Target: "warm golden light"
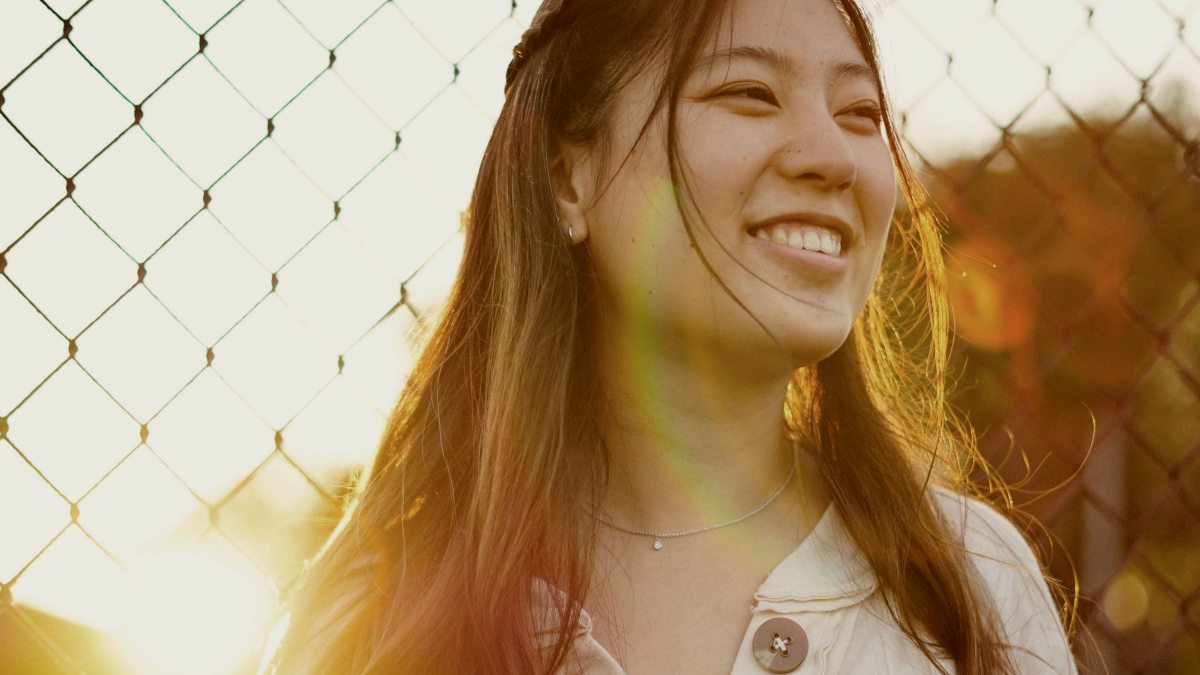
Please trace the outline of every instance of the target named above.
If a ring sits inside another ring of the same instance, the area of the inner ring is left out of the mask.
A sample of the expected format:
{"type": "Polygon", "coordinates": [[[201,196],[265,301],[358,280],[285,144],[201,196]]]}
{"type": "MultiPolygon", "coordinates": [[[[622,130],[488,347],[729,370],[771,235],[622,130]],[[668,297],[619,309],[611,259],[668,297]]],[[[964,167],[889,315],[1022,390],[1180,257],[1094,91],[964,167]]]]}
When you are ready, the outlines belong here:
{"type": "Polygon", "coordinates": [[[180,547],[167,554],[147,560],[138,572],[132,594],[123,601],[128,604],[131,620],[117,635],[133,671],[168,675],[202,675],[235,672],[257,657],[263,627],[271,618],[275,605],[272,591],[263,578],[237,559],[233,551],[220,551],[218,547],[180,547]]]}
{"type": "MultiPolygon", "coordinates": [[[[38,3],[5,3],[0,10],[0,78],[6,122],[0,119],[0,532],[0,580],[20,607],[44,612],[118,642],[122,674],[213,675],[241,672],[254,663],[286,589],[329,529],[351,475],[369,460],[413,358],[412,338],[446,295],[463,247],[460,221],[492,122],[500,110],[505,66],[537,3],[481,2],[245,2],[222,18],[235,3],[147,2],[87,4],[73,19],[72,45],[60,40],[63,19],[38,3]],[[6,84],[53,43],[46,57],[6,84]]],[[[893,0],[883,3],[880,39],[906,139],[925,161],[997,145],[1004,127],[1031,128],[1071,121],[1064,109],[1107,116],[1141,96],[1139,78],[1196,83],[1197,62],[1177,36],[1177,24],[1139,0],[1106,0],[1091,19],[1075,0],[893,0]]],[[[979,238],[963,243],[957,303],[979,310],[962,321],[967,342],[998,351],[1026,341],[1035,319],[1031,284],[986,267],[1017,255],[979,238]]],[[[1102,608],[1119,629],[1147,618],[1147,590],[1138,577],[1125,575],[1104,596],[1102,608]]],[[[1200,88],[1178,87],[1180,128],[1200,129],[1200,88]]],[[[1200,27],[1200,6],[1191,4],[1178,21],[1200,27]]],[[[47,2],[67,15],[84,2],[47,2]]]]}

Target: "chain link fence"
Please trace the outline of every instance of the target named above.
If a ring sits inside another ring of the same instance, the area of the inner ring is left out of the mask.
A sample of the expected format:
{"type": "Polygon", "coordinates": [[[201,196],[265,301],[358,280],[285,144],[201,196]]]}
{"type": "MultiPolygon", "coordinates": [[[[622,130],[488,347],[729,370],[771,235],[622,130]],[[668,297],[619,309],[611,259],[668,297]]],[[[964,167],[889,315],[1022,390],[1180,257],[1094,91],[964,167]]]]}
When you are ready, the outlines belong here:
{"type": "MultiPolygon", "coordinates": [[[[0,5],[0,660],[0,671],[20,673],[229,673],[249,671],[276,605],[336,520],[353,479],[369,456],[413,356],[410,349],[446,294],[460,250],[459,218],[502,94],[504,67],[537,4],[504,0],[321,2],[317,0],[17,0],[0,5]]],[[[891,83],[911,152],[946,218],[957,326],[958,403],[977,426],[983,447],[1017,488],[1017,501],[1046,527],[1032,532],[1058,578],[1080,580],[1079,650],[1084,667],[1118,673],[1200,672],[1200,326],[1200,2],[1179,0],[884,0],[879,8],[891,83]]]]}

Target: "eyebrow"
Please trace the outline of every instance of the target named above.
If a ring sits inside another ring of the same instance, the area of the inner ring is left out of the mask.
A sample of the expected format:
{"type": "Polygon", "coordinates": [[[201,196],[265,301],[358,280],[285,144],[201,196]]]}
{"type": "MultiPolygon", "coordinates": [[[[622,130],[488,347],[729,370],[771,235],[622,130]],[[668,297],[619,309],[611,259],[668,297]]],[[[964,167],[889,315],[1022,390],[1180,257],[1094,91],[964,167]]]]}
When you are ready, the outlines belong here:
{"type": "MultiPolygon", "coordinates": [[[[718,50],[699,59],[693,70],[699,70],[720,61],[742,58],[757,61],[787,75],[794,75],[798,70],[796,62],[789,56],[773,48],[754,46],[740,46],[718,50]]],[[[834,63],[828,74],[827,79],[830,84],[852,79],[864,79],[874,86],[878,83],[874,71],[866,63],[852,61],[834,63]]]]}

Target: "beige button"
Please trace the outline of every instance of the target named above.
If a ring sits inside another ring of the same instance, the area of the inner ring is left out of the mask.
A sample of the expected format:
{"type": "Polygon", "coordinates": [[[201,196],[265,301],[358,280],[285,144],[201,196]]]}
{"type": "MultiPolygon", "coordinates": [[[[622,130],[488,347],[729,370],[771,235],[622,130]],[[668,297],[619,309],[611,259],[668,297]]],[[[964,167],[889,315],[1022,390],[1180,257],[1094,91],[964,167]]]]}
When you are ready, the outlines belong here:
{"type": "Polygon", "coordinates": [[[764,622],[756,631],[752,643],[754,656],[762,667],[770,673],[788,673],[798,668],[807,656],[808,640],[805,631],[794,621],[780,616],[764,622]]]}

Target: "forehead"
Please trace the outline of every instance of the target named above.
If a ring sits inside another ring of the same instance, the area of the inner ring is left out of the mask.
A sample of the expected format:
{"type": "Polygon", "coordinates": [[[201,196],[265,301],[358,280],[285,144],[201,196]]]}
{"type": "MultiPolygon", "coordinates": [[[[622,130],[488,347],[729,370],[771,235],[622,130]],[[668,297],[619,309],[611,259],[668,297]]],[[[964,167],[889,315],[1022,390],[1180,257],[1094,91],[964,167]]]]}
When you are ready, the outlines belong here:
{"type": "Polygon", "coordinates": [[[849,75],[875,79],[855,39],[848,17],[834,0],[730,0],[712,33],[707,49],[701,50],[699,66],[737,58],[752,58],[763,61],[769,65],[787,70],[789,75],[797,75],[804,69],[837,67],[849,75]]]}

